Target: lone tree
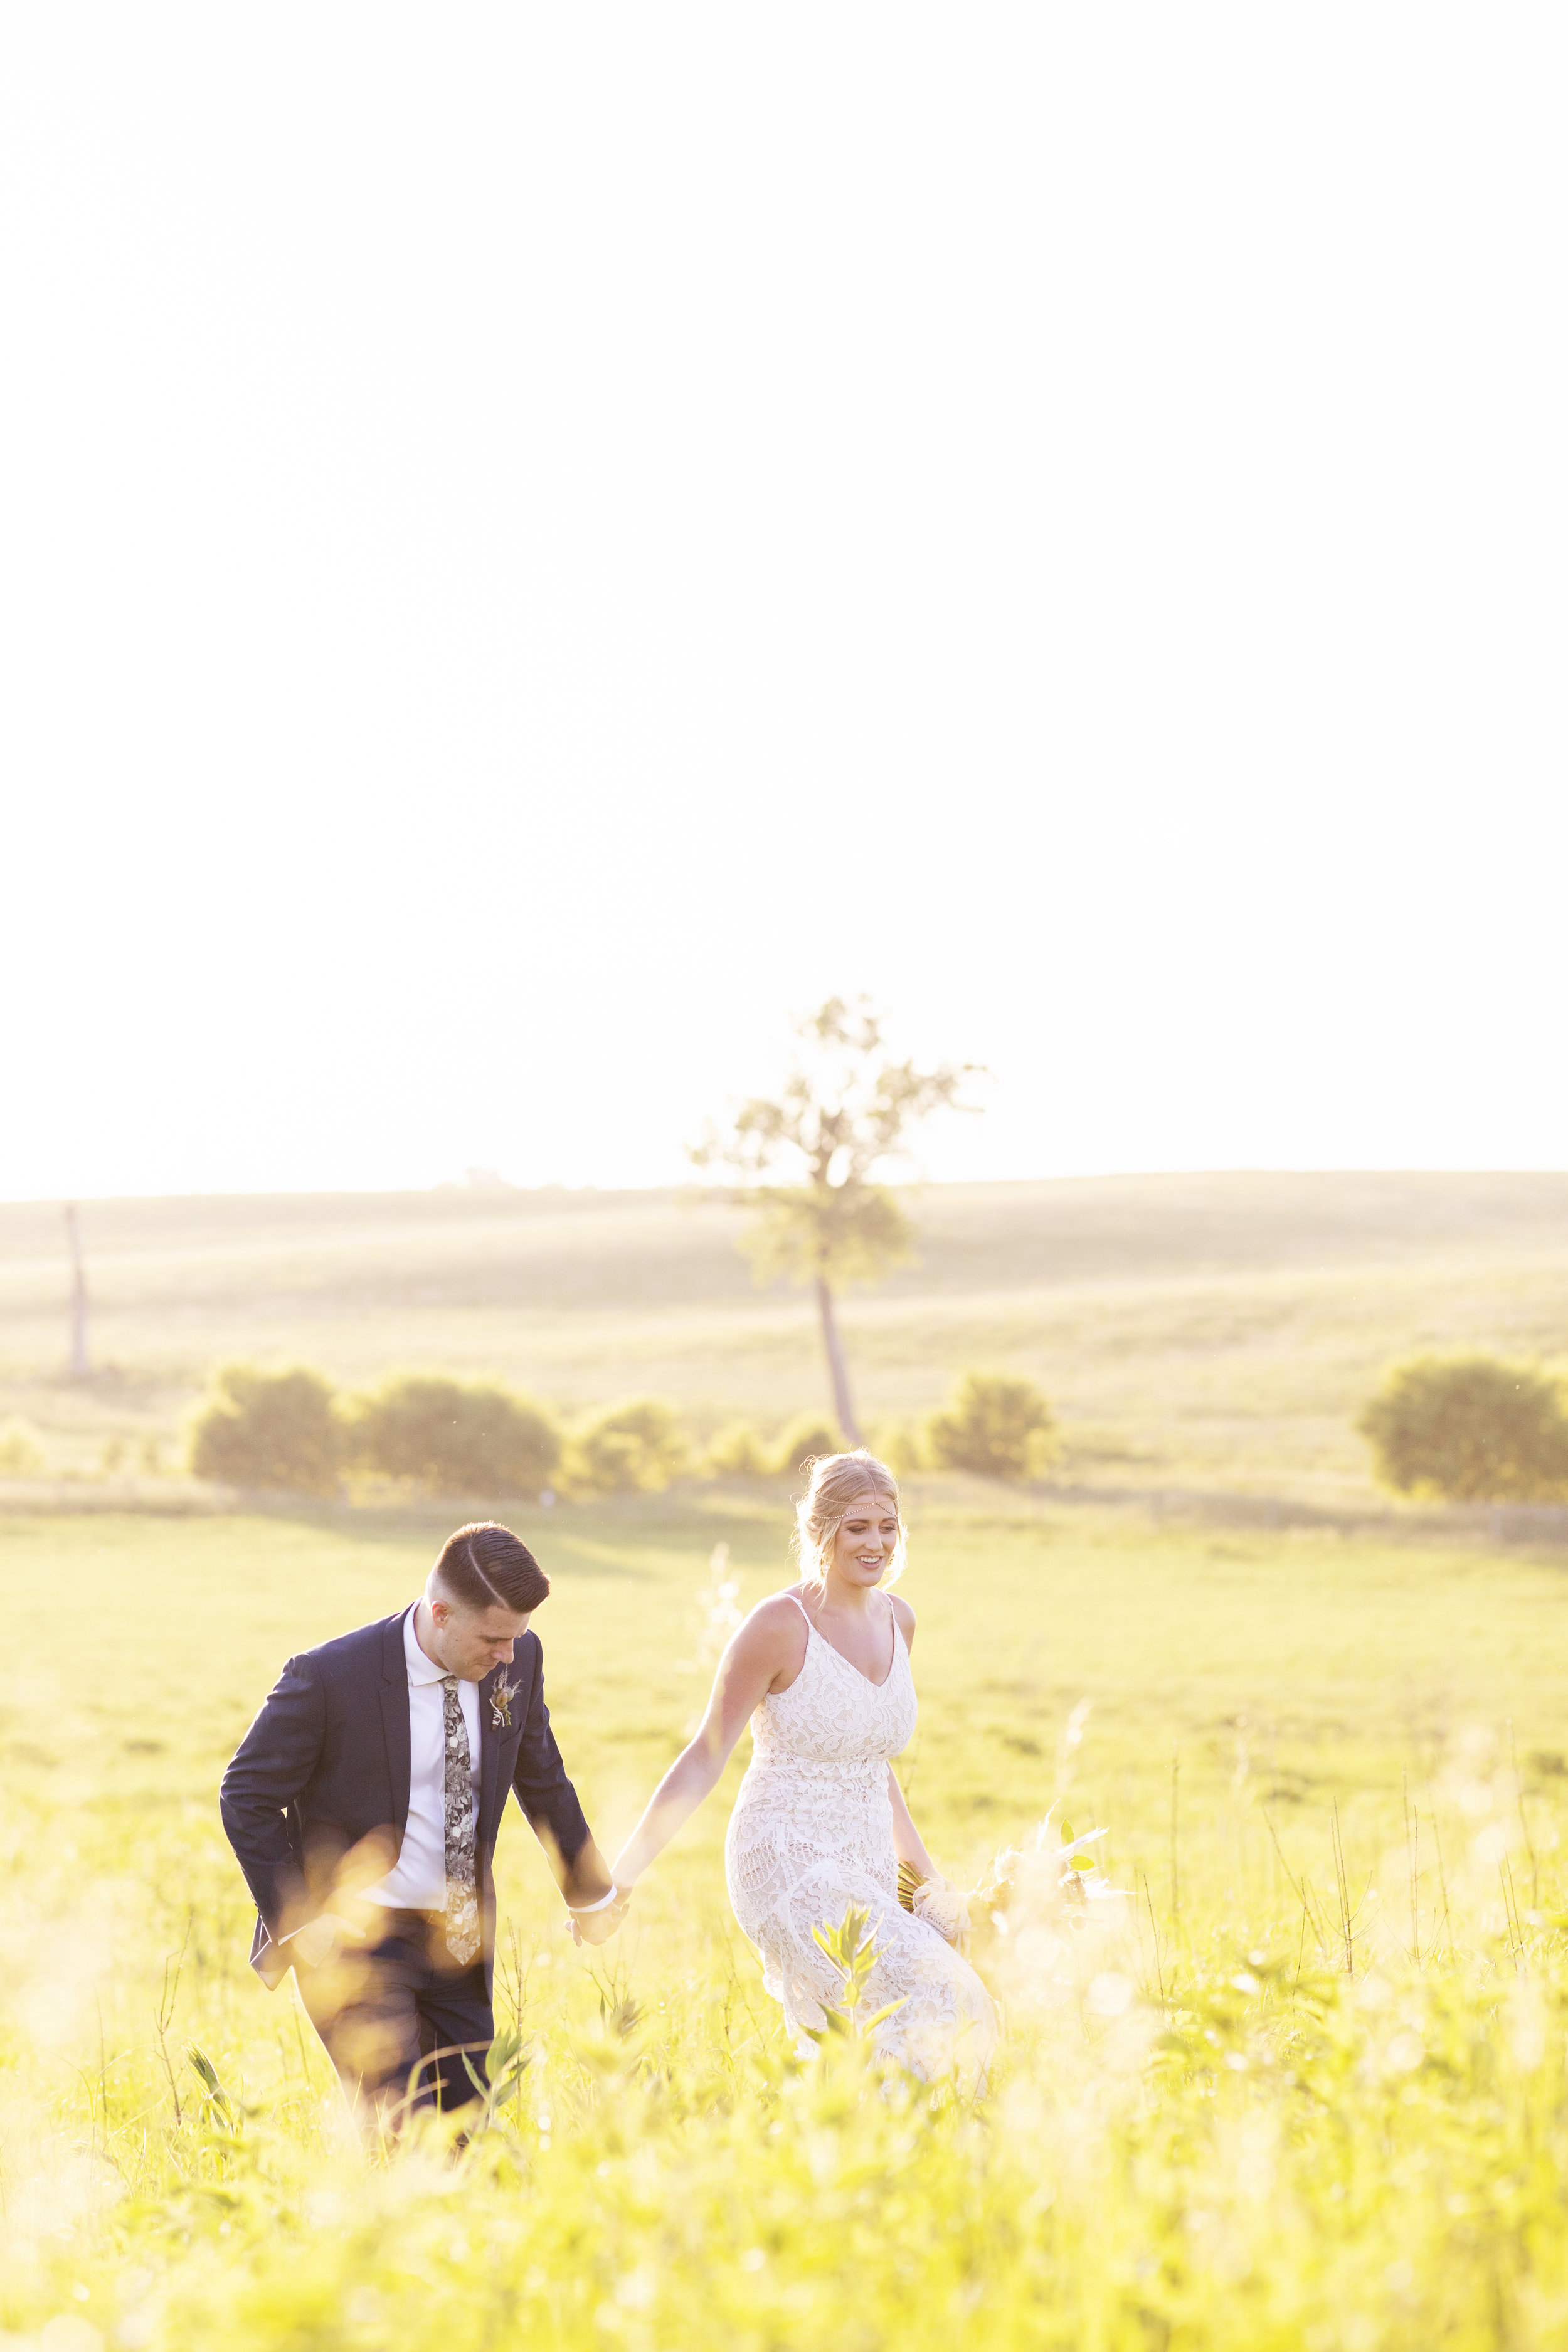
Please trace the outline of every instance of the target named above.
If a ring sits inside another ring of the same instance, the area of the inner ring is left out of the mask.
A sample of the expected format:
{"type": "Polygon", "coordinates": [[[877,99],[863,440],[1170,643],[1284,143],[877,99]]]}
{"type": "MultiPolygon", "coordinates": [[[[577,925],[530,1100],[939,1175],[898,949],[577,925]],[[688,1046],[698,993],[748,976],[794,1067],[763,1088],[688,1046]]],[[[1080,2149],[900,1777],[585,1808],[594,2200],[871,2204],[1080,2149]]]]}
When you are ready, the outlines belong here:
{"type": "Polygon", "coordinates": [[[890,1058],[884,1046],[880,1019],[868,1000],[832,998],[795,1026],[798,1049],[779,1098],[751,1097],[725,1129],[712,1129],[689,1153],[697,1166],[731,1168],[743,1180],[740,1198],[760,1213],[742,1243],[761,1284],[781,1276],[815,1286],[837,1417],[849,1444],[860,1444],[835,1308],[835,1296],[849,1283],[873,1280],[912,1256],[910,1224],[893,1195],[872,1177],[884,1163],[908,1155],[910,1129],[937,1109],[978,1110],[958,1097],[966,1076],[981,1074],[977,1065],[942,1065],[928,1073],[890,1058]],[[795,1181],[763,1182],[777,1171],[795,1181]]]}

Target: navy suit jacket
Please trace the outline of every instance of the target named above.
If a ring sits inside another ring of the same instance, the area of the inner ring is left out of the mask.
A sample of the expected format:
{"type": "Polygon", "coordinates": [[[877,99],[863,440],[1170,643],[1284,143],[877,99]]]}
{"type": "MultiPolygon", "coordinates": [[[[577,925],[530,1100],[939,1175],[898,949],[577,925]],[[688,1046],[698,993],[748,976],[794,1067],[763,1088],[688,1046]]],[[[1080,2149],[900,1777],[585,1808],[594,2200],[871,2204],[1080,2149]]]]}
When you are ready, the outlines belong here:
{"type": "MultiPolygon", "coordinates": [[[[258,1907],[250,1962],[270,1987],[282,1980],[292,1962],[283,1937],[331,1906],[335,1888],[372,1885],[395,1862],[406,1825],[411,1775],[408,1685],[402,1611],[290,1658],[243,1739],[222,1780],[222,1822],[258,1907]]],[[[531,1629],[516,1642],[511,1665],[493,1670],[479,1685],[480,1728],[476,1854],[487,1983],[493,1965],[495,1904],[491,1863],[509,1787],[542,1843],[558,1853],[567,1887],[591,1833],[552,1735],[543,1697],[542,1645],[531,1629]],[[515,1686],[504,1708],[491,1703],[502,1680],[515,1686]]],[[[608,1880],[574,1890],[587,1903],[608,1891],[608,1880]]]]}

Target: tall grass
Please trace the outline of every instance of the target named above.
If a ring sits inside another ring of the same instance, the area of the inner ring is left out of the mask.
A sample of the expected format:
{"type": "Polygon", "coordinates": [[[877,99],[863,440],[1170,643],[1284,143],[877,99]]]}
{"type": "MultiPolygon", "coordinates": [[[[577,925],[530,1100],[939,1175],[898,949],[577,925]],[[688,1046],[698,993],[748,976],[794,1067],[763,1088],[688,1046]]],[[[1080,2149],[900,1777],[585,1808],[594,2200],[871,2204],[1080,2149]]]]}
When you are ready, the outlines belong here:
{"type": "MultiPolygon", "coordinates": [[[[1110,1827],[1105,1866],[1128,1898],[1086,1943],[1025,1883],[998,1925],[977,1922],[976,1959],[1005,2007],[1003,2044],[985,2099],[882,2075],[852,2043],[797,2063],[721,1899],[717,1803],[640,1894],[622,1939],[582,1956],[516,1821],[504,1835],[498,2024],[519,2062],[468,2146],[435,2121],[392,2152],[360,2145],[290,1989],[268,1997],[245,1969],[246,1901],[211,1802],[221,1758],[285,1649],[399,1600],[428,1546],[418,1529],[44,1522],[0,1539],[0,1586],[18,1640],[0,1687],[8,1801],[0,1822],[0,2336],[52,2352],[245,2347],[827,2347],[1040,2346],[1073,2352],[1338,2352],[1568,2345],[1560,2184],[1568,2158],[1568,1979],[1562,1756],[1551,1739],[1564,1661],[1552,1565],[1279,1540],[1247,1551],[1113,1522],[1068,1537],[1021,1514],[919,1528],[911,1573],[923,1731],[902,1769],[938,1858],[964,1875],[1055,1799],[1110,1827]],[[74,1612],[37,1607],[42,1579],[74,1612]]],[[[544,1633],[556,1720],[600,1832],[611,1835],[698,1701],[701,1675],[680,1673],[719,1592],[748,1603],[774,1575],[770,1531],[659,1504],[562,1522],[544,1633]]]]}
{"type": "Polygon", "coordinates": [[[713,1908],[674,1915],[584,1965],[537,1917],[512,1921],[500,1974],[500,2020],[523,2061],[467,2147],[437,2120],[389,2152],[357,2144],[289,1992],[268,2003],[213,1937],[226,1901],[217,1852],[164,1848],[139,1862],[188,1916],[163,1956],[126,1882],[93,1881],[74,1916],[36,1914],[32,1939],[11,1937],[0,2322],[51,2352],[91,2352],[96,2345],[482,2347],[517,2339],[543,2346],[951,2346],[1185,2347],[1547,2346],[1568,2340],[1568,2284],[1559,2188],[1568,2153],[1568,1940],[1544,1914],[1520,1907],[1502,1784],[1460,1781],[1440,1801],[1449,1877],[1420,1875],[1414,1916],[1395,1922],[1352,1881],[1341,1895],[1331,1849],[1279,1905],[1230,1903],[1209,1872],[1184,1871],[1184,1926],[1146,1895],[1111,1944],[1043,1963],[1016,1909],[981,1961],[1006,2003],[1008,2025],[991,2095],[980,2103],[880,2072],[851,2043],[803,2066],[787,2053],[748,1959],[713,1908]],[[93,1914],[119,1950],[86,2032],[66,2032],[58,1959],[93,1914]]]}

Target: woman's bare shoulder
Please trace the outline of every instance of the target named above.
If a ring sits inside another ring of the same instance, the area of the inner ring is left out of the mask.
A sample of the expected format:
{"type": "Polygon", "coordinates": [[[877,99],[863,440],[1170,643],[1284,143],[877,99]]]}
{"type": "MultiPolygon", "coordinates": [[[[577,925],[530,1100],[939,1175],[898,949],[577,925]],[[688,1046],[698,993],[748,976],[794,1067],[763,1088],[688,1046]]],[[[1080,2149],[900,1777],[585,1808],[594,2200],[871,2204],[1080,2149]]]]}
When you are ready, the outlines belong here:
{"type": "Polygon", "coordinates": [[[900,1595],[889,1592],[889,1598],[895,1620],[907,1639],[912,1637],[916,1625],[916,1615],[910,1604],[900,1595]]]}
{"type": "Polygon", "coordinates": [[[807,1623],[795,1599],[786,1591],[768,1596],[754,1606],[732,1638],[728,1655],[733,1665],[748,1675],[756,1675],[771,1689],[783,1690],[803,1671],[808,1648],[807,1623]]]}
{"type": "Polygon", "coordinates": [[[749,1613],[741,1630],[742,1633],[755,1633],[762,1642],[771,1643],[780,1641],[794,1643],[805,1636],[806,1623],[797,1593],[792,1589],[769,1595],[756,1604],[749,1613]]]}

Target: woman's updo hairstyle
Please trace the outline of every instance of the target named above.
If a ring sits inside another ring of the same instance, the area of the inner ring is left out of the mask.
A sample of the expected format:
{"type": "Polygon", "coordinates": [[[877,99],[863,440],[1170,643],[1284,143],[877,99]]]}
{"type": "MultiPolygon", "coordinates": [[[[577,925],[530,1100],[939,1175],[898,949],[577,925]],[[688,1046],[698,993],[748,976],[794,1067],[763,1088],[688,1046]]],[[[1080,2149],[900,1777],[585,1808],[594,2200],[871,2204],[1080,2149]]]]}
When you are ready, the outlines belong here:
{"type": "Polygon", "coordinates": [[[899,1580],[906,1561],[906,1537],[896,1479],[885,1465],[863,1447],[853,1451],[819,1457],[810,1462],[808,1488],[797,1503],[795,1549],[804,1581],[824,1590],[835,1539],[851,1504],[861,1495],[871,1491],[890,1507],[899,1525],[898,1541],[884,1580],[888,1585],[899,1580]]]}

